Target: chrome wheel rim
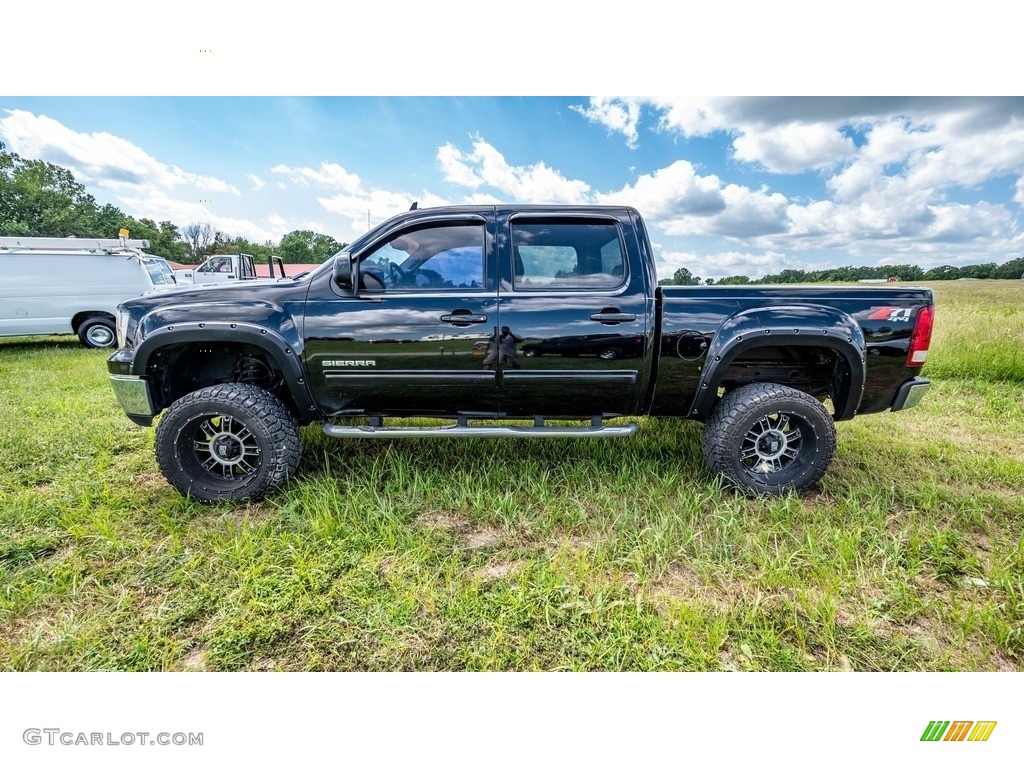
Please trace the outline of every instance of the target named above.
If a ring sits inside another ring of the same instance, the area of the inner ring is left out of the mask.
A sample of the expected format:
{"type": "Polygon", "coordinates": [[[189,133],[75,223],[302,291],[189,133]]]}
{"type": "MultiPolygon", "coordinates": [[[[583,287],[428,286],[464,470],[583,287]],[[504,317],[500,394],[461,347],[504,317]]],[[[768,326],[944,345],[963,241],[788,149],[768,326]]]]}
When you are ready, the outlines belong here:
{"type": "Polygon", "coordinates": [[[784,472],[793,468],[800,463],[800,456],[805,444],[804,435],[805,423],[793,415],[780,412],[767,414],[758,419],[747,431],[743,437],[740,450],[740,460],[745,470],[755,477],[762,478],[784,472]]]}
{"type": "Polygon", "coordinates": [[[95,325],[87,330],[86,334],[89,342],[98,347],[103,347],[111,345],[114,339],[114,335],[109,328],[103,325],[95,325]]]}
{"type": "Polygon", "coordinates": [[[217,480],[231,481],[244,478],[257,472],[262,462],[262,451],[256,436],[243,422],[228,414],[206,414],[192,421],[182,433],[183,442],[188,441],[196,464],[217,480]]]}

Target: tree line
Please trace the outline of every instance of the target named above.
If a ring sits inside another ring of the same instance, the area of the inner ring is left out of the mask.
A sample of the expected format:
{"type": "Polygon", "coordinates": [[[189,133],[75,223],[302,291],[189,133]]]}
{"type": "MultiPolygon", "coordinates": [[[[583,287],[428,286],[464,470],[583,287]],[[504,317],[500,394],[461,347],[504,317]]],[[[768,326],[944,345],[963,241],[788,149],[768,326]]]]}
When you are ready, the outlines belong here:
{"type": "Polygon", "coordinates": [[[295,230],[283,236],[280,242],[255,243],[245,238],[218,231],[209,223],[196,222],[180,227],[170,221],[156,222],[148,218],[136,219],[110,204],[100,205],[68,169],[45,161],[25,159],[10,151],[0,141],[0,236],[107,238],[115,238],[121,228],[128,229],[132,238],[150,240],[149,253],[179,263],[198,264],[211,255],[244,252],[264,261],[271,255],[279,256],[287,263],[320,263],[347,245],[328,235],[305,230],[295,230]]]}

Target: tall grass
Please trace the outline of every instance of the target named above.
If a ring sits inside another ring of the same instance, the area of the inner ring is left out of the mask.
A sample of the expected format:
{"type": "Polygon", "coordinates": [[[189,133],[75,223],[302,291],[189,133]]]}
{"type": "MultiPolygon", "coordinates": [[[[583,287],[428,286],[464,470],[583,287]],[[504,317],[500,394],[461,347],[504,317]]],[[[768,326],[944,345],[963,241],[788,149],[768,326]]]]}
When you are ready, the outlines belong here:
{"type": "Polygon", "coordinates": [[[303,430],[304,458],[297,478],[265,502],[204,507],[182,498],[158,475],[152,451],[153,430],[136,428],[121,415],[106,382],[104,352],[82,349],[75,340],[0,341],[0,669],[123,669],[820,670],[1016,670],[1024,657],[1024,501],[1021,494],[1024,397],[1019,349],[1022,324],[1015,282],[935,284],[939,314],[927,373],[936,383],[918,409],[868,416],[839,425],[840,446],[833,466],[815,492],[775,499],[749,499],[721,487],[699,458],[699,424],[643,418],[638,436],[625,440],[345,442],[327,438],[314,426],[303,430]]]}
{"type": "Polygon", "coordinates": [[[1024,382],[1024,280],[1010,281],[945,281],[931,284],[935,291],[937,311],[934,341],[936,352],[930,357],[928,375],[945,378],[977,378],[990,381],[1024,382]]]}

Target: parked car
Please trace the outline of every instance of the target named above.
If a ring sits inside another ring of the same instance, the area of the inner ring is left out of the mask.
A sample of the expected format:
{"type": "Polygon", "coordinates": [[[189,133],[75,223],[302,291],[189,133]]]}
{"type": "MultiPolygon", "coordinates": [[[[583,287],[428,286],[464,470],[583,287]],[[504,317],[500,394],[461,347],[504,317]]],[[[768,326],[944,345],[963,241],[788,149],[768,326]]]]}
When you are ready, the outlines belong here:
{"type": "Polygon", "coordinates": [[[113,347],[115,343],[115,315],[118,303],[151,291],[175,287],[174,274],[167,261],[143,252],[150,245],[147,240],[66,238],[0,237],[0,337],[60,334],[76,334],[86,347],[113,347]]]}
{"type": "Polygon", "coordinates": [[[160,414],[155,437],[156,459],[165,478],[181,492],[204,502],[258,498],[284,483],[300,464],[299,426],[319,421],[326,435],[347,439],[425,437],[612,437],[633,434],[638,424],[605,423],[611,418],[641,415],[673,416],[703,422],[702,451],[710,469],[745,492],[774,494],[811,487],[828,470],[836,447],[835,421],[917,405],[930,385],[920,374],[930,343],[934,304],[930,289],[905,287],[658,287],[652,249],[640,214],[627,206],[495,206],[412,209],[377,226],[304,278],[139,298],[123,302],[118,315],[119,349],[107,360],[112,386],[122,408],[135,423],[148,426],[160,414]],[[492,364],[471,353],[474,339],[507,325],[511,339],[532,339],[534,351],[558,346],[579,352],[537,359],[514,354],[512,346],[492,364]],[[440,417],[451,422],[437,427],[403,424],[408,416],[440,417]],[[604,360],[600,349],[629,350],[631,354],[604,360]],[[549,419],[579,419],[580,426],[551,426],[549,419]]]}

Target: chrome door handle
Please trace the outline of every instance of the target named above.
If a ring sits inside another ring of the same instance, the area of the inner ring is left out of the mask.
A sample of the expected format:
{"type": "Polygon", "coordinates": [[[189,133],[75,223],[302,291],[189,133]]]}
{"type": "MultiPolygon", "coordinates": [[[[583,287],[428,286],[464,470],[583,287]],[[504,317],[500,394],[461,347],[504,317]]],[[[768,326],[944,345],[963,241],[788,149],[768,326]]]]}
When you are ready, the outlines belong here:
{"type": "Polygon", "coordinates": [[[590,319],[596,321],[606,324],[616,324],[622,322],[630,322],[636,320],[636,315],[631,313],[605,312],[595,313],[590,315],[590,319]]]}
{"type": "Polygon", "coordinates": [[[488,315],[474,314],[466,310],[457,310],[449,314],[442,315],[439,321],[459,326],[466,326],[476,324],[484,323],[488,321],[488,315]]]}

